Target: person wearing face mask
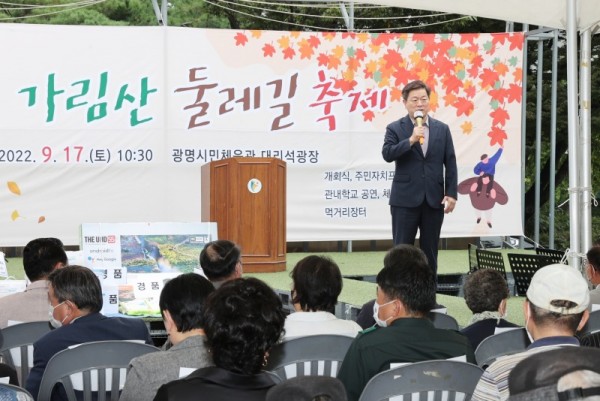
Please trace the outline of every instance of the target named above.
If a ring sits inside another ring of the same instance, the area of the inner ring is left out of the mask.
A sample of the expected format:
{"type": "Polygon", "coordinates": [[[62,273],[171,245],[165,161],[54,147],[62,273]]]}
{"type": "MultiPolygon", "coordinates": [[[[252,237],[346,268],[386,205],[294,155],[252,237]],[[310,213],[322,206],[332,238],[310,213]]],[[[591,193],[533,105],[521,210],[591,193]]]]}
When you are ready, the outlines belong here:
{"type": "Polygon", "coordinates": [[[508,377],[513,368],[522,360],[533,354],[562,347],[581,345],[574,334],[583,327],[589,318],[589,294],[587,282],[578,270],[567,265],[559,264],[553,264],[541,268],[534,274],[527,292],[527,298],[524,303],[525,327],[532,343],[526,351],[498,358],[484,372],[475,389],[472,399],[476,401],[491,400],[507,400],[509,396],[508,377]]]}
{"type": "MultiPolygon", "coordinates": [[[[49,320],[56,329],[46,334],[34,343],[33,359],[34,363],[27,380],[25,388],[37,399],[42,376],[49,360],[57,353],[71,346],[87,342],[110,340],[140,340],[152,345],[153,343],[146,325],[141,319],[129,318],[106,317],[100,313],[103,303],[101,286],[98,278],[89,268],[74,265],[55,270],[48,277],[49,320]]],[[[53,401],[67,400],[63,387],[56,386],[51,397],[53,401]]]]}
{"type": "Polygon", "coordinates": [[[455,331],[435,328],[427,316],[435,303],[435,281],[433,272],[419,249],[411,245],[398,245],[390,250],[384,260],[384,267],[377,276],[377,295],[374,305],[374,315],[377,325],[360,333],[352,343],[343,361],[337,376],[345,386],[349,401],[357,401],[367,382],[378,373],[390,368],[391,363],[407,363],[438,359],[446,359],[464,356],[468,362],[475,362],[473,351],[467,338],[455,331]]]}

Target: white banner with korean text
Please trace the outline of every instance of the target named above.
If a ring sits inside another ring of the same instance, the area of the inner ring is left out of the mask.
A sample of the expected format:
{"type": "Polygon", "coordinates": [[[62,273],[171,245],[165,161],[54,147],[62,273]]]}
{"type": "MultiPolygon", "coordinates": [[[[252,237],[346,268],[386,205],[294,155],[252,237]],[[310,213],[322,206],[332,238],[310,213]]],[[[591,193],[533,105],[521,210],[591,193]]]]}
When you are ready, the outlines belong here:
{"type": "Polygon", "coordinates": [[[388,197],[395,166],[382,160],[381,151],[386,125],[406,114],[399,90],[411,80],[422,79],[432,87],[431,114],[450,126],[458,159],[460,192],[456,211],[445,218],[442,237],[521,235],[520,132],[523,35],[518,33],[440,35],[209,30],[167,27],[100,27],[0,24],[1,51],[10,62],[2,63],[0,78],[0,175],[4,184],[0,187],[0,245],[21,247],[34,237],[55,236],[67,244],[79,244],[79,226],[84,222],[200,221],[201,166],[210,161],[233,156],[279,157],[287,162],[287,241],[305,241],[391,239],[388,197]],[[482,154],[495,161],[494,197],[476,197],[471,190],[482,154]]]}

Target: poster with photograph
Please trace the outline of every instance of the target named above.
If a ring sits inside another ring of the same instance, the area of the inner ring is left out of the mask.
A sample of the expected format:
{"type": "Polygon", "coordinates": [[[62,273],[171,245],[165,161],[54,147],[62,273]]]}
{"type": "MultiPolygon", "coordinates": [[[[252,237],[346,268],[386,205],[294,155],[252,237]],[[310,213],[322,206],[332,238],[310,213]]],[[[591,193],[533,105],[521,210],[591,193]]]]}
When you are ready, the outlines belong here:
{"type": "Polygon", "coordinates": [[[217,239],[217,223],[133,223],[93,224],[82,224],[81,233],[81,246],[84,264],[96,273],[100,280],[105,294],[105,301],[110,300],[103,310],[107,314],[119,313],[132,316],[160,316],[158,302],[161,290],[168,280],[180,274],[197,271],[199,255],[206,244],[217,239]],[[118,299],[118,308],[114,299],[118,299]]]}

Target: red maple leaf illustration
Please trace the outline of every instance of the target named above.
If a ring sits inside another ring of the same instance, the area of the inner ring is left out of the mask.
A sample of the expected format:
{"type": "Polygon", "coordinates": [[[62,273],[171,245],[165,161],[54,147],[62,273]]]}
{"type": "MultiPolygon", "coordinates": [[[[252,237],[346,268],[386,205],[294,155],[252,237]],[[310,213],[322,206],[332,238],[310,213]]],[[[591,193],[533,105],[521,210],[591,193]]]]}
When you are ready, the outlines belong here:
{"type": "Polygon", "coordinates": [[[402,67],[400,67],[393,72],[392,75],[395,79],[394,84],[396,86],[404,86],[404,84],[408,83],[410,75],[409,71],[402,67]]]}
{"type": "Polygon", "coordinates": [[[498,108],[490,113],[490,117],[492,117],[492,125],[498,126],[497,125],[503,126],[506,124],[506,120],[507,120],[511,119],[508,113],[505,109],[499,108],[498,108]]]}
{"type": "Polygon", "coordinates": [[[373,45],[378,46],[383,45],[388,46],[391,39],[395,37],[397,35],[385,33],[380,33],[382,34],[379,34],[375,37],[372,40],[373,45]]]}
{"type": "Polygon", "coordinates": [[[519,103],[521,102],[522,93],[522,89],[521,86],[514,84],[510,84],[508,89],[507,90],[508,102],[511,103],[515,101],[519,103]]]}
{"type": "Polygon", "coordinates": [[[505,99],[505,98],[508,94],[506,90],[507,89],[501,88],[497,89],[493,89],[489,91],[488,92],[488,93],[492,99],[497,100],[500,104],[504,103],[505,99]]]}
{"type": "Polygon", "coordinates": [[[283,50],[284,58],[285,59],[293,59],[296,53],[294,49],[290,47],[287,48],[283,50]]]}
{"type": "Polygon", "coordinates": [[[447,51],[453,47],[455,46],[454,42],[450,40],[441,40],[437,45],[438,53],[447,54],[447,51]]]}
{"type": "Polygon", "coordinates": [[[356,72],[360,66],[360,62],[354,57],[350,57],[346,62],[346,64],[349,70],[356,72]]]}
{"type": "Polygon", "coordinates": [[[363,121],[372,121],[374,117],[374,113],[372,110],[368,110],[362,113],[363,117],[363,121]]]}
{"type": "Polygon", "coordinates": [[[522,34],[518,33],[514,33],[508,37],[508,42],[509,40],[510,44],[509,50],[519,49],[520,50],[522,49],[524,40],[524,36],[522,34]]]}
{"type": "Polygon", "coordinates": [[[455,103],[454,102],[453,107],[455,107],[457,111],[457,117],[458,117],[463,114],[468,117],[473,111],[474,107],[473,102],[463,97],[459,97],[455,103]]]}
{"type": "Polygon", "coordinates": [[[320,39],[315,35],[311,35],[308,40],[308,41],[313,48],[317,48],[321,43],[320,39]]]}
{"type": "Polygon", "coordinates": [[[469,87],[464,89],[465,93],[468,98],[473,98],[476,94],[476,87],[473,85],[469,87]]]}
{"type": "Polygon", "coordinates": [[[480,76],[481,82],[481,86],[482,88],[493,87],[495,83],[498,79],[498,73],[492,70],[493,69],[485,68],[480,76]]]}
{"type": "Polygon", "coordinates": [[[475,34],[471,33],[472,34],[460,34],[460,44],[470,43],[472,45],[474,44],[474,40],[478,38],[479,36],[479,34],[475,34]]]}
{"type": "Polygon", "coordinates": [[[454,74],[450,74],[443,78],[442,83],[442,87],[445,89],[446,93],[457,93],[457,95],[459,91],[462,86],[462,81],[459,80],[454,74]]]}
{"type": "Polygon", "coordinates": [[[364,60],[366,58],[367,54],[365,50],[363,49],[357,49],[355,53],[355,58],[360,61],[364,60]]]}
{"type": "Polygon", "coordinates": [[[507,34],[503,33],[497,33],[495,34],[491,34],[492,36],[492,44],[494,48],[497,44],[501,44],[501,45],[505,43],[507,36],[507,34]]]}
{"type": "Polygon", "coordinates": [[[262,48],[263,52],[263,56],[268,57],[272,57],[276,50],[275,47],[270,44],[265,44],[262,48]]]}
{"type": "Polygon", "coordinates": [[[327,54],[323,53],[321,53],[317,58],[318,62],[318,66],[327,66],[329,62],[329,57],[327,54]]]}
{"type": "Polygon", "coordinates": [[[507,138],[507,136],[506,131],[498,127],[493,127],[491,131],[487,134],[490,138],[490,145],[492,146],[498,143],[501,147],[507,138]]]}
{"type": "Polygon", "coordinates": [[[236,46],[244,46],[248,41],[248,39],[246,35],[240,32],[238,32],[235,36],[235,42],[236,46]]]}
{"type": "Polygon", "coordinates": [[[354,88],[357,84],[358,83],[354,80],[350,81],[347,81],[343,79],[335,79],[335,82],[334,87],[341,90],[344,93],[346,93],[354,88]]]}
{"type": "Polygon", "coordinates": [[[383,56],[383,58],[386,62],[385,66],[389,69],[394,68],[395,68],[401,64],[403,60],[402,55],[396,51],[392,49],[388,49],[387,53],[383,56]]]}

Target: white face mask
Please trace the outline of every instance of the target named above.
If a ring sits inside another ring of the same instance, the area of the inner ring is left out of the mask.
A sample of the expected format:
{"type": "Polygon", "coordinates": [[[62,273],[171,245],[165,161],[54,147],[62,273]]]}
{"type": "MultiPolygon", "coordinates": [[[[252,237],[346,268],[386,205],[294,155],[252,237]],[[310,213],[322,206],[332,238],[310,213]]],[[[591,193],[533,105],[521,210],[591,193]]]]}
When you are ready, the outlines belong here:
{"type": "Polygon", "coordinates": [[[373,308],[373,317],[376,323],[381,327],[387,327],[387,322],[391,317],[388,318],[382,321],[379,317],[379,308],[385,306],[395,301],[392,300],[384,304],[380,305],[375,301],[373,308]]]}
{"type": "Polygon", "coordinates": [[[52,327],[57,328],[61,327],[62,326],[64,321],[68,316],[66,316],[60,321],[54,318],[54,309],[63,304],[65,302],[62,302],[57,305],[53,307],[51,306],[53,305],[49,305],[49,321],[52,327]]]}

